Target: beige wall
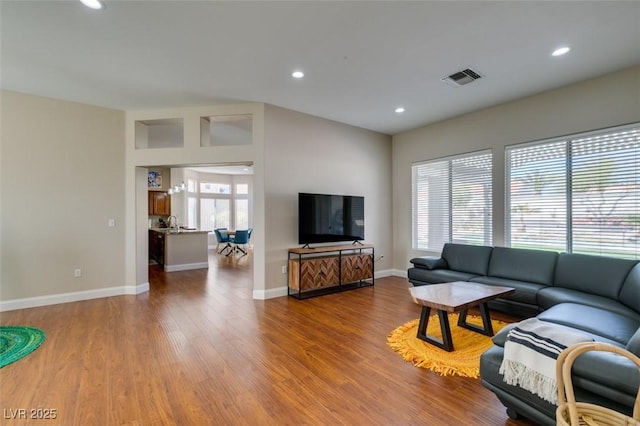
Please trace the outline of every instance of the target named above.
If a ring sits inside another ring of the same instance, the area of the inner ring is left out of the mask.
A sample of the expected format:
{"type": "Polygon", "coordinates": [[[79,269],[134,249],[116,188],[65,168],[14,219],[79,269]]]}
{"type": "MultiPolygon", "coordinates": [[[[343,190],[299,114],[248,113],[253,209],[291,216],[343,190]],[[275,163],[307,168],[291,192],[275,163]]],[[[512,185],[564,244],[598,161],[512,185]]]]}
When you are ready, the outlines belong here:
{"type": "Polygon", "coordinates": [[[125,273],[124,243],[125,239],[124,178],[124,112],[11,92],[4,91],[0,93],[1,119],[1,193],[2,205],[1,228],[1,263],[0,302],[76,292],[89,295],[109,294],[109,289],[118,288],[114,293],[122,293],[125,273]],[[73,278],[76,268],[83,270],[81,278],[73,278]],[[108,227],[109,219],[115,219],[115,227],[108,227]]]}
{"type": "Polygon", "coordinates": [[[504,245],[504,147],[508,145],[640,121],[640,66],[626,70],[479,111],[393,136],[393,203],[395,207],[393,215],[394,268],[405,271],[411,258],[429,253],[413,250],[411,246],[411,163],[452,155],[491,148],[493,152],[493,232],[495,245],[504,245]]]}
{"type": "Polygon", "coordinates": [[[286,286],[286,277],[281,271],[287,260],[287,248],[298,247],[297,200],[298,192],[329,193],[365,196],[365,242],[376,245],[376,258],[384,254],[383,259],[376,264],[376,271],[390,270],[392,255],[391,211],[391,140],[389,136],[274,106],[266,105],[265,110],[265,162],[266,282],[268,290],[286,286]]]}

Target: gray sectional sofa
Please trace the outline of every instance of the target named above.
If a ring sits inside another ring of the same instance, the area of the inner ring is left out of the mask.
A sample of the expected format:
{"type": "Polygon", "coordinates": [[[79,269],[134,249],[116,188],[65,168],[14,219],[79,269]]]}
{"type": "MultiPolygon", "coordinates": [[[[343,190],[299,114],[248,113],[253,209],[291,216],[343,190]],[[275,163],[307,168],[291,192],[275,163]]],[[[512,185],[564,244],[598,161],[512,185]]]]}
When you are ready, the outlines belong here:
{"type": "MultiPolygon", "coordinates": [[[[595,340],[623,347],[640,357],[640,262],[633,260],[545,251],[455,244],[446,244],[440,257],[419,257],[411,260],[412,266],[408,271],[409,281],[415,286],[454,281],[468,281],[516,288],[516,293],[489,303],[490,307],[522,318],[535,316],[539,319],[588,334],[595,340]]],[[[614,354],[590,352],[579,357],[574,366],[574,388],[578,399],[612,408],[630,415],[640,383],[640,373],[632,362],[614,354]]],[[[505,338],[512,326],[507,326],[493,338],[494,345],[481,356],[480,367],[481,383],[493,392],[507,408],[510,417],[524,416],[539,424],[555,425],[555,406],[519,387],[505,384],[499,370],[503,358],[505,338]]]]}

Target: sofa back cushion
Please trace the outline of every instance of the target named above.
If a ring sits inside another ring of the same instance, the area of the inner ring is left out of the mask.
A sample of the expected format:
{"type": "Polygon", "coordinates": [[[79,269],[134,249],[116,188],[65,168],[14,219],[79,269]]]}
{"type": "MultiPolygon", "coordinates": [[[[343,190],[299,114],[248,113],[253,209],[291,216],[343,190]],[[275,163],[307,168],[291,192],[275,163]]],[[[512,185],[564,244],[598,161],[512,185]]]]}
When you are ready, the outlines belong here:
{"type": "Polygon", "coordinates": [[[489,276],[529,282],[546,285],[552,285],[554,277],[556,262],[558,255],[556,252],[537,250],[520,249],[500,247],[494,247],[491,254],[488,272],[489,276]]]}
{"type": "Polygon", "coordinates": [[[442,257],[447,262],[449,269],[464,272],[480,275],[487,275],[487,271],[492,248],[487,246],[478,246],[450,243],[446,243],[443,248],[442,257]]]}
{"type": "Polygon", "coordinates": [[[635,259],[631,260],[588,255],[561,253],[558,257],[554,282],[554,286],[572,289],[602,296],[617,300],[620,291],[625,280],[636,263],[635,259]]]}
{"type": "MultiPolygon", "coordinates": [[[[637,312],[640,313],[640,263],[638,263],[629,273],[623,285],[618,297],[618,300],[625,305],[637,312]]],[[[637,333],[640,347],[640,334],[637,333]]]]}

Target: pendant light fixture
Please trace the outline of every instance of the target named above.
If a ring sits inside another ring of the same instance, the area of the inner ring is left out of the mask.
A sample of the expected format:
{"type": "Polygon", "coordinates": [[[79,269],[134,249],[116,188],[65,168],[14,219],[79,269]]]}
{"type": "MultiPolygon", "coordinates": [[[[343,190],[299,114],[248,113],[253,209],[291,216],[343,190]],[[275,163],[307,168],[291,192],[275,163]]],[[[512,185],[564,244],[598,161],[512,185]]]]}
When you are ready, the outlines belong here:
{"type": "Polygon", "coordinates": [[[168,194],[171,195],[179,193],[182,191],[186,190],[187,188],[186,183],[185,185],[184,181],[179,185],[177,185],[172,188],[169,188],[167,191],[168,194]]]}

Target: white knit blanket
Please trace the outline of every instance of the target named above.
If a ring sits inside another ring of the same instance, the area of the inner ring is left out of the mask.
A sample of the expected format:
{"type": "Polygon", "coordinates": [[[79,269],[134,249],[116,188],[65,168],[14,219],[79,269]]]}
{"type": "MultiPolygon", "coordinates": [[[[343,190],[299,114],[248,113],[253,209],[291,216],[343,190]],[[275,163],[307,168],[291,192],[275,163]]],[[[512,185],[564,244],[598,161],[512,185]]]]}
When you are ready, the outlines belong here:
{"type": "Polygon", "coordinates": [[[531,318],[521,322],[509,332],[505,343],[503,360],[499,372],[504,375],[503,380],[510,385],[518,386],[557,406],[556,360],[561,351],[576,343],[594,340],[586,334],[573,331],[569,328],[531,318]]]}

